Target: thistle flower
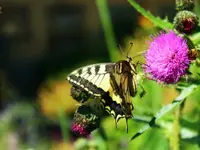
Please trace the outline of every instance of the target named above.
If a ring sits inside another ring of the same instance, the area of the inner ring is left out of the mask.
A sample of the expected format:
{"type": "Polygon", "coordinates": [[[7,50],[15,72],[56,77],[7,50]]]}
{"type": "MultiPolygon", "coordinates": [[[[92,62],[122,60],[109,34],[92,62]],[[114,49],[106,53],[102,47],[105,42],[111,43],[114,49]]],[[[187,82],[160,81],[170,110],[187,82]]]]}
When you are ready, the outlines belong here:
{"type": "Polygon", "coordinates": [[[74,115],[74,118],[72,126],[72,131],[75,135],[79,137],[79,136],[84,137],[88,137],[91,132],[99,127],[100,122],[100,118],[99,117],[94,110],[92,110],[90,106],[86,105],[83,105],[79,107],[76,111],[74,115]]]}
{"type": "Polygon", "coordinates": [[[188,48],[187,43],[184,39],[177,35],[172,31],[171,31],[167,33],[162,33],[156,37],[153,38],[153,40],[150,44],[150,46],[146,53],[145,52],[146,64],[144,67],[145,73],[149,74],[150,78],[162,83],[171,84],[178,82],[179,78],[184,75],[185,75],[190,63],[190,58],[189,60],[188,53],[189,49],[188,48]]]}

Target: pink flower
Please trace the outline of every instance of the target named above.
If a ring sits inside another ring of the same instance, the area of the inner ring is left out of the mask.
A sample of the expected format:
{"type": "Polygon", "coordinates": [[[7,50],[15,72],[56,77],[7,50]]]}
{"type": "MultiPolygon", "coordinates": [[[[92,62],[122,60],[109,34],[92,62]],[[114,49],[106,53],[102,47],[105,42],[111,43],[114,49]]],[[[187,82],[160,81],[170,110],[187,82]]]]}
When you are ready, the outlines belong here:
{"type": "Polygon", "coordinates": [[[81,126],[81,124],[77,124],[75,122],[72,126],[72,132],[77,135],[84,137],[85,137],[89,136],[90,132],[88,132],[84,126],[81,126]]]}
{"type": "Polygon", "coordinates": [[[177,35],[172,31],[167,32],[169,33],[162,33],[156,37],[153,38],[152,42],[150,42],[150,46],[146,53],[145,54],[146,64],[144,65],[144,69],[145,73],[147,73],[151,79],[168,84],[172,84],[178,82],[179,78],[184,75],[185,75],[190,63],[190,60],[188,54],[189,49],[188,48],[186,40],[181,37],[177,35]]]}

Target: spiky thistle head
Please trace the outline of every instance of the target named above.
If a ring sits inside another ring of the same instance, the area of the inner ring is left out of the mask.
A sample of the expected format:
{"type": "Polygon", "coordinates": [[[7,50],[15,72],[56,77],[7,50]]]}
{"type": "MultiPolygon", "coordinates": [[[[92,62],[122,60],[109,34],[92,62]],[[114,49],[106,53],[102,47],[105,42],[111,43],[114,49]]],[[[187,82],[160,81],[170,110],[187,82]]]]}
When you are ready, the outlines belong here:
{"type": "Polygon", "coordinates": [[[150,78],[159,82],[169,84],[173,84],[177,82],[181,76],[185,75],[190,63],[190,60],[188,54],[189,49],[188,48],[186,40],[181,37],[177,35],[172,31],[167,32],[169,33],[161,33],[157,36],[153,38],[151,42],[149,42],[149,48],[145,54],[146,63],[144,66],[144,70],[145,72],[149,77],[150,78]]]}

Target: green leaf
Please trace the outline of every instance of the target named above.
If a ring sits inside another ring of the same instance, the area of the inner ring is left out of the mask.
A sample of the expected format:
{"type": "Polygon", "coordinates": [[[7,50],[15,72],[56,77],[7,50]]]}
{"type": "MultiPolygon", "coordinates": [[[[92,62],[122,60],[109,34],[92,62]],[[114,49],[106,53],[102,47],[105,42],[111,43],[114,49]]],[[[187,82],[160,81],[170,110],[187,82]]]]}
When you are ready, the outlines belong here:
{"type": "MultiPolygon", "coordinates": [[[[198,136],[198,134],[199,122],[189,122],[186,120],[185,119],[181,119],[180,122],[181,124],[180,135],[182,139],[187,139],[192,138],[198,136]]],[[[166,118],[162,120],[160,120],[160,121],[156,123],[156,127],[159,128],[163,128],[168,130],[171,131],[173,124],[173,120],[170,116],[167,120],[166,118]]],[[[146,116],[140,116],[134,115],[134,121],[147,124],[148,123],[150,122],[151,118],[152,117],[146,116]]]]}
{"type": "Polygon", "coordinates": [[[198,32],[190,36],[191,41],[192,39],[193,44],[200,47],[200,32],[198,32]]]}
{"type": "Polygon", "coordinates": [[[161,28],[162,29],[167,31],[168,30],[173,28],[173,24],[170,23],[167,19],[163,20],[161,18],[157,17],[156,17],[149,12],[147,11],[138,4],[133,0],[128,0],[128,1],[130,4],[132,6],[140,13],[145,17],[151,21],[154,25],[161,28]]]}
{"type": "Polygon", "coordinates": [[[132,136],[131,141],[141,135],[147,130],[153,126],[157,121],[165,115],[172,110],[177,106],[181,104],[185,99],[188,96],[197,88],[197,85],[191,85],[191,86],[184,88],[183,89],[180,94],[172,103],[165,106],[161,108],[159,112],[157,112],[155,116],[150,120],[152,121],[149,121],[147,125],[146,125],[142,128],[134,135],[132,136]]]}

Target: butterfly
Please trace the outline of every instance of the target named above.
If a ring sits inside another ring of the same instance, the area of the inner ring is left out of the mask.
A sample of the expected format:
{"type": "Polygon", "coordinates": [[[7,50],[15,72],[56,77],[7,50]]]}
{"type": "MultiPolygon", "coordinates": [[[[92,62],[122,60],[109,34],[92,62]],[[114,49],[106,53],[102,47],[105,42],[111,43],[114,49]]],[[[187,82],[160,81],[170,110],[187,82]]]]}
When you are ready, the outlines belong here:
{"type": "Polygon", "coordinates": [[[132,98],[136,96],[137,90],[137,70],[136,72],[137,63],[133,63],[132,58],[128,56],[126,60],[121,60],[117,62],[113,63],[104,63],[94,64],[82,67],[77,69],[72,72],[67,76],[67,80],[73,85],[72,90],[74,91],[79,90],[79,94],[87,95],[82,99],[79,97],[80,102],[82,103],[86,102],[89,98],[93,97],[94,101],[98,101],[99,100],[105,110],[114,117],[116,124],[122,118],[126,118],[127,132],[128,132],[127,120],[132,117],[132,112],[134,108],[132,102],[132,98]]]}

